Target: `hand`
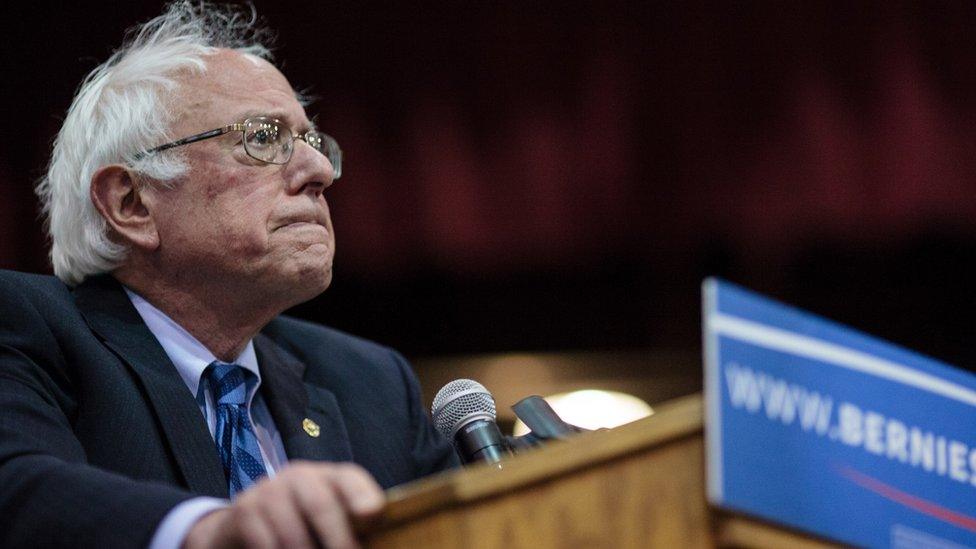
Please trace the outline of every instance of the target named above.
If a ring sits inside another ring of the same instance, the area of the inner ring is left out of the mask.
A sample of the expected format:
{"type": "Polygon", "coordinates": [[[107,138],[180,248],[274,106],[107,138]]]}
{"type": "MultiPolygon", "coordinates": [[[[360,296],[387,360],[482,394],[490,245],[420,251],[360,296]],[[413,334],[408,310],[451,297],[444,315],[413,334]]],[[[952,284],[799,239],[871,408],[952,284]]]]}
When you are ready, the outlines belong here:
{"type": "Polygon", "coordinates": [[[353,548],[358,546],[350,521],[354,518],[361,520],[376,516],[384,504],[384,494],[373,478],[360,466],[350,463],[321,463],[296,461],[290,464],[272,479],[265,478],[249,489],[239,494],[231,506],[207,514],[192,526],[183,544],[185,549],[243,547],[253,548],[266,547],[311,548],[324,546],[331,548],[353,548]]]}

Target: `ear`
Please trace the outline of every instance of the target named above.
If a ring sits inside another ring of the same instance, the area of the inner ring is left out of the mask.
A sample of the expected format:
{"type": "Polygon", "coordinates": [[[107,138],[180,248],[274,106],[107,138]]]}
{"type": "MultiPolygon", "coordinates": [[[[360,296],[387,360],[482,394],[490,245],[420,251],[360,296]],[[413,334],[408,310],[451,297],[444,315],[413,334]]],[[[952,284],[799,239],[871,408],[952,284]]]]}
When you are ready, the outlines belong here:
{"type": "Polygon", "coordinates": [[[159,236],[150,210],[142,198],[146,191],[138,182],[135,175],[125,166],[114,164],[99,168],[92,177],[90,189],[90,197],[95,207],[106,221],[120,240],[133,246],[149,251],[156,249],[159,245],[159,236]]]}

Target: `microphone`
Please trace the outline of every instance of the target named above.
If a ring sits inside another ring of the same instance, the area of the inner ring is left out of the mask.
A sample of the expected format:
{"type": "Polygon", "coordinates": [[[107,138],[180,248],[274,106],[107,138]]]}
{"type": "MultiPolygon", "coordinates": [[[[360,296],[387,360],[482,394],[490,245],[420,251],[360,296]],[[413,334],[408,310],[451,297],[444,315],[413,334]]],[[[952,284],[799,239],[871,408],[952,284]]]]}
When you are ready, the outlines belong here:
{"type": "Polygon", "coordinates": [[[436,394],[432,406],[432,415],[435,426],[440,433],[454,442],[455,450],[465,464],[480,461],[494,464],[511,455],[511,450],[497,425],[494,399],[488,390],[478,382],[467,379],[458,379],[447,384],[436,394]]]}

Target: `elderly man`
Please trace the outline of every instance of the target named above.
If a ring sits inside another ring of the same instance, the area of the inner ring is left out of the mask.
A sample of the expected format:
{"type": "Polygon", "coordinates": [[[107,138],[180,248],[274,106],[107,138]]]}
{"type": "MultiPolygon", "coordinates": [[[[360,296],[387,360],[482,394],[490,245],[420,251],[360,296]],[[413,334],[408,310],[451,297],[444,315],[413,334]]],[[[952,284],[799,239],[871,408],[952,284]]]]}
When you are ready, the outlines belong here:
{"type": "Polygon", "coordinates": [[[177,3],[142,28],[80,87],[56,142],[49,170],[38,190],[48,217],[56,278],[7,272],[0,278],[0,546],[349,546],[356,543],[349,520],[374,514],[383,506],[382,489],[455,465],[452,447],[435,432],[422,408],[417,383],[407,363],[394,351],[335,331],[278,315],[286,309],[320,294],[330,284],[334,246],[333,229],[323,192],[340,176],[341,152],[334,140],[314,127],[285,77],[267,61],[268,51],[254,40],[253,20],[231,10],[177,3]]]}

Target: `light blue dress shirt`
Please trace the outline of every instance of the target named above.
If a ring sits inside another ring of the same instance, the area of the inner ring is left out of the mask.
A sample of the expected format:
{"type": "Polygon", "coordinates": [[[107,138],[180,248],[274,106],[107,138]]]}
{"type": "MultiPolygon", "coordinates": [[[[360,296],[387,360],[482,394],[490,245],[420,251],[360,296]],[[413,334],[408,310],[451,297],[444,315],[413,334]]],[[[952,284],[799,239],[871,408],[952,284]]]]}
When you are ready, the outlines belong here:
{"type": "MultiPolygon", "coordinates": [[[[201,378],[206,367],[217,359],[204,345],[182,327],[139,295],[126,288],[126,293],[149,329],[160,343],[198,404],[212,437],[216,427],[216,415],[213,397],[206,380],[201,378]]],[[[258,390],[261,378],[253,343],[249,340],[243,352],[232,362],[256,374],[257,382],[248,396],[249,410],[268,477],[272,477],[288,462],[280,435],[274,424],[270,413],[258,390]]],[[[207,497],[197,497],[182,503],[171,510],[160,523],[149,545],[150,549],[179,548],[192,526],[204,515],[211,511],[229,504],[229,500],[207,497]]]]}

